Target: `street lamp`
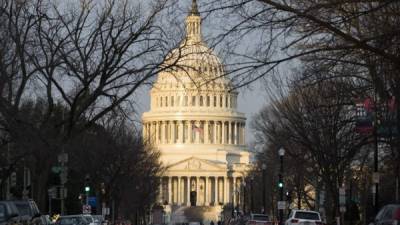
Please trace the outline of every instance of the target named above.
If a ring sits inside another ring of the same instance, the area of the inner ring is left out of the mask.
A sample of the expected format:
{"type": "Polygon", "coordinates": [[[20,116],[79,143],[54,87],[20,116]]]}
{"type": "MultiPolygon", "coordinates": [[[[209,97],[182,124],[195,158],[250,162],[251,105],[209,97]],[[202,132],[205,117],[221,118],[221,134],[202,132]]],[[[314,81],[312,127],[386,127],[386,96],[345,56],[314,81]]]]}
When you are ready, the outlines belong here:
{"type": "Polygon", "coordinates": [[[263,186],[262,190],[262,194],[263,210],[263,214],[266,214],[266,207],[267,209],[266,204],[266,174],[265,176],[267,166],[264,162],[262,165],[262,186],[263,186]]]}
{"type": "Polygon", "coordinates": [[[285,153],[285,149],[282,147],[280,148],[279,148],[278,152],[280,159],[280,166],[279,181],[278,185],[280,193],[280,203],[278,203],[279,215],[279,219],[280,225],[284,224],[283,223],[283,215],[284,205],[285,205],[283,201],[283,185],[284,187],[283,180],[283,158],[285,153]]]}
{"type": "Polygon", "coordinates": [[[251,194],[250,203],[251,207],[250,212],[253,213],[254,211],[254,194],[253,189],[254,175],[252,174],[250,178],[250,196],[251,194]]]}

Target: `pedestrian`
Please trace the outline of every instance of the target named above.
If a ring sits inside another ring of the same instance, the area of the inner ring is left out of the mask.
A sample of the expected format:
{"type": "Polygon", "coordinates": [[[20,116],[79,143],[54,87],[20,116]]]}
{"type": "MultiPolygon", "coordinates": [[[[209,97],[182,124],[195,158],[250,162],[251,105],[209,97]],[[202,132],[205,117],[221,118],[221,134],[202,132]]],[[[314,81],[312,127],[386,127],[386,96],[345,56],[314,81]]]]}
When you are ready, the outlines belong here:
{"type": "Polygon", "coordinates": [[[211,220],[210,225],[214,225],[214,222],[212,221],[211,220]]]}

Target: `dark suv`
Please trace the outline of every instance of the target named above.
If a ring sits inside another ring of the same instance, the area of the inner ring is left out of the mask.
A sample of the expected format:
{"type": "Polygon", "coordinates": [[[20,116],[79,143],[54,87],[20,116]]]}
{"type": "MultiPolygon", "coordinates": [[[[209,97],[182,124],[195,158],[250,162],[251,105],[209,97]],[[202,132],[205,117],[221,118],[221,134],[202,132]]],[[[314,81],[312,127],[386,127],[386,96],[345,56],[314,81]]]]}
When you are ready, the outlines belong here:
{"type": "Polygon", "coordinates": [[[373,223],[375,225],[400,225],[400,204],[390,204],[385,206],[384,206],[377,214],[373,223]]]}
{"type": "Polygon", "coordinates": [[[37,225],[41,224],[41,220],[40,217],[41,215],[39,210],[36,204],[33,200],[15,200],[13,201],[12,201],[18,210],[20,218],[24,225],[25,224],[30,224],[37,225]]]}
{"type": "Polygon", "coordinates": [[[19,214],[18,210],[13,202],[9,201],[0,201],[0,225],[13,224],[19,224],[20,220],[19,214]]]}

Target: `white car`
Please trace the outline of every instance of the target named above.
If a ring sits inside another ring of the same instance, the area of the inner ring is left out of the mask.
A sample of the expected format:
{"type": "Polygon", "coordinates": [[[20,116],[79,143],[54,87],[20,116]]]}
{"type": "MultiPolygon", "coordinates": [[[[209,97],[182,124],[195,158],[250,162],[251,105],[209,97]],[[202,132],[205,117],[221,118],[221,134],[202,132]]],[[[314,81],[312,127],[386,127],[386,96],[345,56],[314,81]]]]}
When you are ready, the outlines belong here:
{"type": "Polygon", "coordinates": [[[262,214],[250,214],[250,216],[247,222],[246,221],[246,225],[272,225],[272,223],[269,218],[268,215],[262,214]]]}
{"type": "Polygon", "coordinates": [[[302,210],[292,210],[288,218],[285,223],[285,225],[323,225],[319,212],[314,211],[302,210]]]}

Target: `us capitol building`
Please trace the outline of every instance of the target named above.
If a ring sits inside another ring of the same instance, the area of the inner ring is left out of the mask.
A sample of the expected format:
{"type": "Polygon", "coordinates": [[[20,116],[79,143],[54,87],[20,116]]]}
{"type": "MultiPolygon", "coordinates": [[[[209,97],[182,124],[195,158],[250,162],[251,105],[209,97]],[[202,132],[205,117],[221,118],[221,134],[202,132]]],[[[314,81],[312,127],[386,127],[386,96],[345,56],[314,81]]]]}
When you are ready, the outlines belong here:
{"type": "Polygon", "coordinates": [[[190,208],[198,210],[206,208],[209,213],[202,219],[218,221],[224,206],[238,206],[243,198],[241,191],[244,177],[249,167],[250,155],[245,146],[245,115],[237,111],[237,104],[238,92],[231,90],[232,86],[228,76],[225,76],[224,67],[214,52],[202,41],[201,28],[201,19],[195,0],[193,0],[191,9],[186,19],[186,36],[178,48],[173,50],[163,64],[171,68],[159,73],[157,80],[151,90],[151,100],[150,111],[143,114],[143,139],[150,141],[161,153],[161,160],[163,164],[167,168],[161,180],[159,200],[169,218],[167,222],[184,222],[185,212],[190,208]]]}

